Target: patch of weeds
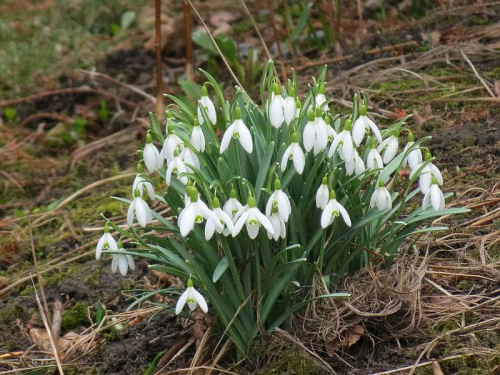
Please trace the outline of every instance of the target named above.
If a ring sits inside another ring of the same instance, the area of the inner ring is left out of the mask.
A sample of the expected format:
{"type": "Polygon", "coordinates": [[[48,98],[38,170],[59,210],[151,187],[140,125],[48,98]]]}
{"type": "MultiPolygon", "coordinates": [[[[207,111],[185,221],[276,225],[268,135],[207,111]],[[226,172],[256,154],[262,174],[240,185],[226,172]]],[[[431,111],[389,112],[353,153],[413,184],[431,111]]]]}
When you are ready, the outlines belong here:
{"type": "Polygon", "coordinates": [[[89,323],[88,316],[88,305],[83,302],[77,302],[71,309],[63,312],[62,316],[61,327],[66,331],[74,330],[81,326],[89,323]]]}
{"type": "Polygon", "coordinates": [[[21,312],[21,308],[17,302],[15,301],[10,301],[1,309],[0,310],[0,323],[9,323],[13,321],[17,318],[18,318],[21,312]]]}

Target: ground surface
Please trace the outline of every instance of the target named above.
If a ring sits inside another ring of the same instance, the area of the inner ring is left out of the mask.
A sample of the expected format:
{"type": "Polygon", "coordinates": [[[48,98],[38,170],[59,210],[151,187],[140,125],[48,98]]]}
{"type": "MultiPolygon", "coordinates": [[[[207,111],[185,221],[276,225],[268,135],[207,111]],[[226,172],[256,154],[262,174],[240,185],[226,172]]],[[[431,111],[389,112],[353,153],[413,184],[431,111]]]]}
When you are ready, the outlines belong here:
{"type": "MultiPolygon", "coordinates": [[[[0,140],[0,370],[39,368],[55,362],[43,349],[33,345],[30,329],[44,329],[35,298],[36,270],[32,259],[35,253],[49,305],[58,299],[62,305],[61,336],[72,331],[89,340],[64,358],[66,373],[109,374],[142,374],[156,358],[170,369],[190,366],[194,350],[193,328],[147,304],[136,313],[125,313],[133,289],[149,290],[173,282],[150,272],[143,261],[124,278],[110,272],[110,259],[94,259],[94,245],[102,230],[101,214],[123,221],[126,207],[109,196],[129,196],[137,150],[142,145],[148,111],[154,109],[154,56],[150,48],[154,22],[152,4],[114,0],[105,7],[93,0],[74,1],[6,2],[1,9],[7,16],[0,21],[0,104],[2,118],[0,140]],[[122,322],[122,327],[96,330],[97,314],[103,304],[110,318],[122,322]],[[133,11],[135,16],[129,27],[123,24],[124,13],[133,11]],[[137,87],[140,93],[113,80],[137,87]]],[[[500,250],[500,127],[500,5],[455,4],[451,10],[442,2],[428,2],[433,11],[404,8],[398,13],[392,3],[383,11],[377,6],[364,8],[364,23],[358,21],[356,7],[345,6],[341,18],[338,43],[328,46],[307,34],[307,30],[322,28],[320,10],[313,8],[310,24],[297,42],[296,58],[282,45],[285,64],[298,70],[306,83],[325,62],[329,64],[327,89],[337,99],[331,110],[346,114],[351,95],[364,89],[372,102],[371,112],[383,126],[409,114],[414,114],[409,124],[417,136],[433,135],[428,145],[445,175],[447,190],[456,193],[451,205],[467,205],[473,210],[468,215],[444,220],[452,226],[452,235],[420,239],[408,255],[414,262],[392,270],[414,269],[425,263],[425,272],[418,274],[418,299],[401,284],[391,285],[409,298],[380,293],[381,302],[400,298],[401,308],[393,313],[352,318],[345,327],[363,326],[366,332],[348,348],[321,339],[315,327],[294,333],[304,345],[315,350],[322,361],[281,335],[245,366],[231,367],[236,358],[227,357],[223,366],[236,373],[303,374],[327,373],[330,365],[341,373],[360,374],[403,368],[399,373],[407,373],[417,359],[425,364],[416,373],[451,374],[488,374],[500,371],[499,320],[500,250]],[[443,359],[440,365],[428,362],[443,359]]],[[[164,1],[163,24],[167,41],[163,54],[165,91],[190,96],[192,91],[177,83],[185,79],[185,46],[178,30],[183,28],[180,5],[164,1]]],[[[260,43],[244,11],[233,4],[196,4],[212,30],[217,29],[235,39],[243,56],[250,49],[261,50],[260,43]]],[[[250,7],[273,55],[277,52],[264,1],[250,7]]],[[[221,77],[229,77],[216,57],[197,46],[194,62],[221,77]]],[[[386,281],[387,271],[375,267],[374,273],[363,272],[344,282],[363,287],[377,279],[386,281]]],[[[280,7],[276,15],[279,37],[287,38],[280,7]]],[[[290,1],[294,21],[298,23],[302,7],[290,1]]],[[[258,92],[253,79],[247,75],[248,90],[258,92]]]]}

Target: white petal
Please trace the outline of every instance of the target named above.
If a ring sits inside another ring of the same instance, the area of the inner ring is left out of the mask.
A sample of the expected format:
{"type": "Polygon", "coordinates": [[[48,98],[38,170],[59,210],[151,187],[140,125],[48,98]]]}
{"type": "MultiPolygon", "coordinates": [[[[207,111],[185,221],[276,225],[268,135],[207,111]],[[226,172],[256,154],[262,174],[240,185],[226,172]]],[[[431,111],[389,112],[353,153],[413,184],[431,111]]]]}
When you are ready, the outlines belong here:
{"type": "Polygon", "coordinates": [[[321,184],[316,194],[316,204],[317,208],[319,208],[324,209],[328,203],[329,197],[329,193],[327,185],[325,185],[321,184]]]}
{"type": "Polygon", "coordinates": [[[178,221],[178,226],[180,230],[181,235],[185,238],[194,227],[194,222],[196,214],[196,212],[195,208],[193,204],[191,204],[183,210],[179,216],[178,221]]]}
{"type": "Polygon", "coordinates": [[[156,199],[154,191],[152,184],[148,182],[144,182],[143,184],[140,184],[145,186],[149,196],[151,200],[155,200],[156,199]]]}
{"type": "Polygon", "coordinates": [[[344,131],[343,131],[335,137],[331,145],[329,150],[328,155],[329,158],[333,157],[334,154],[338,147],[340,142],[343,138],[343,135],[344,131]]]}
{"type": "Polygon", "coordinates": [[[130,205],[128,210],[127,217],[127,223],[129,227],[131,227],[133,226],[134,218],[134,212],[136,208],[136,200],[134,199],[130,205]]]}
{"type": "Polygon", "coordinates": [[[408,164],[411,170],[414,170],[418,165],[422,163],[422,153],[420,149],[416,149],[412,151],[411,151],[408,156],[408,164]]]}
{"type": "Polygon", "coordinates": [[[186,303],[188,296],[188,292],[186,289],[179,298],[176,305],[175,314],[178,315],[183,309],[186,303]]]}
{"type": "Polygon", "coordinates": [[[137,200],[136,207],[136,212],[137,220],[141,226],[141,227],[145,227],[147,225],[148,219],[147,221],[148,217],[147,211],[149,211],[149,208],[145,202],[140,197],[138,198],[134,198],[137,200]]]}
{"type": "Polygon", "coordinates": [[[234,122],[226,131],[223,136],[220,147],[220,152],[221,154],[225,152],[228,147],[230,142],[232,138],[235,127],[234,122]]]}
{"type": "Polygon", "coordinates": [[[239,218],[234,226],[233,233],[232,231],[232,236],[235,237],[239,234],[245,222],[248,217],[248,211],[244,212],[243,212],[239,218]]]}
{"type": "Polygon", "coordinates": [[[143,156],[144,162],[146,167],[150,173],[152,173],[156,170],[157,164],[157,155],[155,155],[159,152],[153,144],[148,144],[144,147],[143,156]]]}
{"type": "Polygon", "coordinates": [[[101,256],[101,253],[103,249],[104,245],[106,241],[105,236],[102,236],[99,240],[97,244],[96,251],[96,260],[99,260],[101,256]]]}
{"type": "Polygon", "coordinates": [[[298,144],[295,144],[295,146],[293,150],[293,163],[297,173],[301,175],[303,172],[305,164],[305,157],[304,153],[301,148],[298,144]]]}
{"type": "Polygon", "coordinates": [[[386,204],[384,188],[380,188],[378,189],[377,200],[377,208],[380,210],[384,210],[385,208],[385,202],[386,204]]]}
{"type": "Polygon", "coordinates": [[[389,137],[385,139],[381,142],[377,148],[377,150],[379,153],[385,148],[386,148],[392,137],[393,136],[389,137]]]}
{"type": "Polygon", "coordinates": [[[133,257],[129,255],[126,255],[127,261],[128,261],[128,265],[130,269],[135,270],[135,263],[133,257]]]}
{"type": "Polygon", "coordinates": [[[295,102],[293,97],[286,97],[288,98],[284,99],[282,103],[285,122],[289,126],[291,122],[295,116],[295,102]]]}
{"type": "Polygon", "coordinates": [[[382,137],[380,131],[377,126],[370,118],[366,117],[366,122],[371,129],[377,140],[380,144],[382,141],[382,137]]]}
{"type": "Polygon", "coordinates": [[[208,311],[208,307],[206,302],[203,296],[198,291],[193,288],[192,293],[193,296],[195,300],[198,304],[202,310],[203,312],[207,313],[208,311]]]}
{"type": "Polygon", "coordinates": [[[119,255],[118,258],[118,265],[120,272],[123,275],[121,276],[126,276],[128,269],[128,263],[127,259],[125,255],[119,255]]]}
{"type": "Polygon", "coordinates": [[[334,208],[333,200],[330,200],[323,211],[322,215],[321,216],[321,224],[322,228],[325,228],[329,226],[331,221],[334,208]]]}
{"type": "Polygon", "coordinates": [[[425,193],[422,204],[422,209],[425,210],[426,210],[430,202],[431,195],[429,190],[427,193],[425,193]]]}
{"type": "Polygon", "coordinates": [[[206,221],[205,230],[205,239],[208,241],[212,238],[215,231],[215,225],[212,220],[208,220],[206,221]]]}
{"type": "Polygon", "coordinates": [[[419,181],[419,185],[423,194],[426,194],[429,190],[431,186],[432,178],[432,174],[429,172],[425,172],[420,175],[419,181]]]}
{"type": "Polygon", "coordinates": [[[351,227],[352,224],[349,215],[343,206],[337,202],[337,207],[336,207],[339,211],[344,221],[348,227],[351,227]]]}
{"type": "Polygon", "coordinates": [[[112,261],[111,268],[112,273],[115,273],[118,267],[118,255],[114,254],[113,255],[112,261]]]}
{"type": "Polygon", "coordinates": [[[432,207],[437,211],[444,208],[444,197],[441,191],[438,186],[439,185],[433,184],[429,190],[432,207]]]}
{"type": "Polygon", "coordinates": [[[283,155],[281,163],[281,170],[284,171],[285,171],[288,161],[290,154],[292,150],[292,145],[290,145],[285,151],[285,152],[283,155]]]}
{"type": "Polygon", "coordinates": [[[378,189],[376,189],[373,193],[370,200],[370,207],[373,208],[377,205],[378,197],[378,189]]]}
{"type": "Polygon", "coordinates": [[[304,147],[307,152],[311,151],[314,146],[316,134],[315,131],[314,123],[309,121],[304,128],[303,135],[303,141],[304,147]]]}
{"type": "Polygon", "coordinates": [[[247,224],[246,226],[248,234],[251,239],[255,239],[258,235],[259,229],[260,228],[259,225],[251,225],[247,224]]]}
{"type": "Polygon", "coordinates": [[[284,121],[284,117],[283,108],[281,100],[281,96],[277,95],[275,95],[271,102],[269,109],[269,116],[270,122],[273,127],[277,128],[281,127],[281,126],[284,121]]]}
{"type": "Polygon", "coordinates": [[[255,214],[260,222],[268,232],[270,232],[274,234],[274,229],[271,223],[268,218],[259,211],[257,210],[259,209],[255,209],[255,214]]]}
{"type": "Polygon", "coordinates": [[[253,147],[252,138],[249,130],[243,122],[241,122],[238,127],[239,136],[239,140],[241,145],[249,155],[253,151],[253,147]]]}
{"type": "Polygon", "coordinates": [[[388,164],[395,156],[398,150],[398,140],[395,136],[391,136],[386,149],[383,156],[383,160],[385,164],[388,164]]]}
{"type": "Polygon", "coordinates": [[[346,132],[344,136],[342,148],[343,152],[344,160],[348,161],[352,161],[353,159],[354,154],[354,149],[352,140],[351,136],[349,132],[346,132]]]}
{"type": "Polygon", "coordinates": [[[392,208],[392,201],[391,196],[388,190],[386,188],[384,192],[385,200],[385,208],[388,209],[392,208]]]}
{"type": "Polygon", "coordinates": [[[364,116],[360,116],[354,123],[352,127],[352,136],[354,143],[358,146],[360,145],[364,138],[366,125],[365,124],[364,116]]]}
{"type": "Polygon", "coordinates": [[[431,170],[432,175],[436,178],[439,185],[443,185],[444,182],[443,179],[442,175],[439,169],[432,163],[430,163],[429,166],[431,170]]]}

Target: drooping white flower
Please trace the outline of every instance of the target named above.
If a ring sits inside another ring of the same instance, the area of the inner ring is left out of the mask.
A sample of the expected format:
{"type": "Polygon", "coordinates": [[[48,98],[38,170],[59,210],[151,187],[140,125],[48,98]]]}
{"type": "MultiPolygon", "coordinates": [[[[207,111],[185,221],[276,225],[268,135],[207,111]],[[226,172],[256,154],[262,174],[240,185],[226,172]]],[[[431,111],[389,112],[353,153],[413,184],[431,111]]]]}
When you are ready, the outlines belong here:
{"type": "Polygon", "coordinates": [[[328,155],[329,158],[333,157],[334,153],[338,150],[340,158],[346,162],[350,162],[353,161],[354,155],[354,147],[352,139],[351,134],[352,121],[348,118],[345,123],[344,129],[335,137],[330,147],[328,155]]]}
{"type": "Polygon", "coordinates": [[[385,186],[383,181],[381,179],[379,182],[379,186],[374,192],[371,197],[370,202],[370,207],[372,208],[377,207],[378,210],[383,210],[392,208],[392,200],[389,192],[385,186]]]}
{"type": "Polygon", "coordinates": [[[370,150],[368,153],[366,160],[366,164],[368,169],[379,169],[384,167],[384,164],[381,156],[377,150],[374,143],[372,143],[370,150]]]}
{"type": "Polygon", "coordinates": [[[208,313],[208,306],[203,296],[194,288],[193,283],[190,278],[187,283],[187,289],[182,293],[177,302],[175,310],[175,314],[179,315],[183,309],[186,303],[187,303],[190,310],[194,311],[198,305],[199,305],[203,312],[208,313]]]}
{"type": "Polygon", "coordinates": [[[195,152],[188,147],[185,147],[180,156],[183,161],[186,165],[189,170],[192,170],[191,166],[198,170],[200,169],[200,164],[199,159],[195,152]]]}
{"type": "Polygon", "coordinates": [[[345,162],[346,170],[346,174],[351,176],[354,172],[356,176],[357,176],[361,174],[365,171],[365,166],[363,161],[359,155],[356,149],[354,149],[353,154],[353,158],[351,161],[347,161],[345,162]]]}
{"type": "Polygon", "coordinates": [[[112,254],[112,263],[111,267],[112,273],[115,273],[118,268],[122,276],[126,276],[127,272],[128,272],[128,268],[135,270],[135,263],[133,257],[130,255],[126,254],[126,252],[121,241],[118,241],[118,251],[123,252],[123,254],[112,254]]]}
{"type": "Polygon", "coordinates": [[[272,126],[276,128],[280,128],[285,120],[284,116],[283,99],[281,95],[279,85],[275,83],[273,86],[273,92],[271,96],[271,99],[269,107],[269,119],[272,126]]]}
{"type": "Polygon", "coordinates": [[[281,188],[281,184],[280,180],[276,179],[274,185],[275,191],[271,195],[267,203],[265,212],[267,217],[271,217],[272,209],[276,207],[281,218],[283,221],[287,222],[291,213],[291,205],[290,201],[288,197],[281,188]]]}
{"type": "Polygon", "coordinates": [[[143,157],[146,167],[150,173],[156,172],[156,168],[161,168],[164,161],[155,145],[153,143],[152,135],[148,132],[146,136],[146,144],[143,151],[143,157]]]}
{"type": "Polygon", "coordinates": [[[392,132],[390,136],[382,141],[376,150],[380,153],[384,150],[384,152],[382,156],[384,164],[388,164],[396,155],[398,150],[399,142],[398,138],[399,136],[399,130],[392,132]]]}
{"type": "Polygon", "coordinates": [[[164,141],[162,151],[163,156],[168,164],[174,157],[174,153],[177,149],[181,153],[184,147],[183,141],[174,133],[174,129],[175,129],[173,125],[167,125],[167,135],[164,141]]]}
{"type": "Polygon", "coordinates": [[[195,119],[192,130],[190,139],[191,143],[196,150],[200,152],[204,152],[205,150],[205,137],[202,129],[197,120],[195,119]]]}
{"type": "Polygon", "coordinates": [[[316,195],[316,207],[321,209],[323,210],[326,206],[328,204],[329,198],[328,180],[326,176],[322,178],[322,183],[318,189],[316,195]]]}
{"type": "Polygon", "coordinates": [[[380,132],[376,124],[372,120],[367,117],[367,107],[364,105],[362,105],[360,111],[360,115],[353,125],[352,132],[352,137],[355,144],[359,146],[364,139],[365,133],[369,133],[371,129],[371,131],[376,138],[379,143],[383,142],[382,141],[382,137],[380,132]]]}
{"type": "Polygon", "coordinates": [[[325,119],[326,126],[328,139],[327,143],[329,143],[333,142],[333,141],[337,135],[337,133],[331,125],[330,122],[330,118],[327,116],[325,119]]]}
{"type": "Polygon", "coordinates": [[[226,202],[223,207],[223,211],[231,217],[233,221],[234,224],[235,221],[235,217],[238,213],[243,207],[243,206],[238,200],[236,197],[236,190],[232,189],[230,193],[230,197],[226,202]]]}
{"type": "Polygon", "coordinates": [[[188,176],[184,175],[187,171],[187,168],[182,158],[179,154],[179,150],[175,150],[173,158],[168,165],[165,178],[166,182],[170,184],[172,175],[175,175],[179,181],[185,185],[187,185],[188,181],[188,176]]]}
{"type": "MultiPolygon", "coordinates": [[[[419,147],[418,146],[411,151],[410,151],[408,155],[404,159],[402,163],[403,168],[404,167],[408,164],[411,170],[415,169],[418,165],[422,163],[423,160],[422,153],[419,147]]],[[[414,142],[414,138],[412,133],[410,132],[408,135],[408,142],[403,152],[404,153],[405,153],[413,146],[414,142]]]]}
{"type": "Polygon", "coordinates": [[[341,215],[343,220],[348,227],[351,227],[351,220],[348,213],[345,209],[336,199],[336,195],[334,191],[330,189],[329,200],[321,216],[321,224],[322,228],[325,228],[332,224],[334,220],[337,216],[341,215]]]}
{"type": "Polygon", "coordinates": [[[194,228],[195,224],[201,224],[205,220],[212,220],[216,230],[222,232],[223,227],[219,219],[215,213],[209,209],[207,205],[200,199],[197,189],[192,186],[186,186],[186,192],[190,199],[189,203],[185,207],[180,213],[178,217],[178,225],[181,236],[186,237],[194,228]]]}
{"type": "Polygon", "coordinates": [[[148,205],[142,198],[140,194],[139,189],[136,189],[134,193],[134,198],[129,207],[127,215],[127,223],[129,227],[133,227],[134,219],[136,217],[138,222],[141,227],[145,227],[148,223],[152,221],[152,216],[151,211],[148,205]]]}
{"type": "Polygon", "coordinates": [[[205,111],[208,118],[213,125],[215,125],[217,121],[217,117],[215,108],[213,103],[208,95],[208,90],[206,86],[202,86],[202,95],[198,103],[197,114],[198,121],[200,125],[204,125],[204,119],[202,109],[205,111]]]}
{"type": "Polygon", "coordinates": [[[248,197],[248,203],[247,208],[243,207],[242,210],[243,211],[240,215],[234,227],[233,231],[232,236],[235,237],[239,234],[244,224],[246,225],[246,228],[250,238],[254,239],[257,237],[261,224],[269,233],[274,234],[274,229],[271,223],[267,217],[263,214],[260,211],[255,205],[255,197],[248,197]]]}
{"type": "Polygon", "coordinates": [[[267,232],[268,236],[269,239],[273,239],[276,241],[278,241],[280,237],[284,239],[286,236],[286,222],[283,220],[278,212],[278,208],[277,207],[273,207],[272,211],[271,216],[268,217],[270,222],[272,225],[274,232],[274,233],[268,232],[270,231],[267,232]]]}
{"type": "Polygon", "coordinates": [[[99,260],[101,256],[102,250],[118,250],[117,243],[110,233],[109,230],[107,223],[104,228],[104,232],[97,244],[96,251],[96,259],[99,260]]]}
{"type": "Polygon", "coordinates": [[[296,110],[295,97],[295,91],[293,88],[289,90],[288,95],[286,98],[282,98],[282,102],[284,117],[285,123],[290,126],[291,121],[296,117],[295,114],[296,110]]]}
{"type": "Polygon", "coordinates": [[[422,206],[423,210],[426,210],[430,203],[435,211],[443,210],[445,206],[445,199],[443,194],[439,186],[438,181],[436,177],[432,177],[432,182],[431,186],[425,194],[423,199],[422,206]]]}
{"type": "Polygon", "coordinates": [[[298,142],[298,137],[296,133],[293,133],[291,137],[291,143],[285,151],[282,158],[281,165],[281,170],[284,172],[288,163],[288,160],[292,160],[295,169],[298,174],[302,174],[304,169],[305,163],[305,155],[298,142]]]}
{"type": "MultiPolygon", "coordinates": [[[[322,150],[326,148],[328,137],[326,126],[323,124],[324,120],[318,121],[315,115],[314,111],[309,111],[309,116],[308,121],[304,129],[302,138],[305,150],[308,152],[314,148],[314,154],[316,155],[322,150]]],[[[318,108],[319,115],[321,119],[321,110],[318,108]]]]}
{"type": "Polygon", "coordinates": [[[247,153],[252,153],[253,149],[252,137],[250,132],[246,125],[242,122],[241,109],[238,107],[236,107],[235,112],[235,119],[229,127],[224,134],[221,142],[220,151],[221,154],[226,151],[232,138],[238,139],[241,145],[247,153]]]}
{"type": "Polygon", "coordinates": [[[326,89],[324,83],[322,83],[319,85],[318,92],[315,97],[315,101],[316,107],[320,107],[326,102],[326,98],[325,95],[326,89]]]}
{"type": "Polygon", "coordinates": [[[206,220],[205,233],[205,237],[207,241],[211,239],[216,229],[218,233],[223,233],[225,228],[227,228],[225,235],[232,233],[234,227],[232,219],[230,215],[229,215],[220,208],[220,203],[218,199],[214,197],[212,207],[213,205],[213,212],[216,216],[222,226],[222,229],[216,226],[217,223],[214,223],[210,218],[206,220]]]}
{"type": "Polygon", "coordinates": [[[155,195],[153,187],[151,183],[152,182],[147,181],[142,175],[144,172],[143,166],[140,162],[137,166],[137,173],[135,178],[133,182],[132,193],[134,193],[136,189],[138,189],[141,197],[143,196],[143,192],[144,188],[145,188],[151,200],[155,200],[155,195]]]}
{"type": "Polygon", "coordinates": [[[419,174],[419,185],[422,193],[425,194],[427,193],[431,186],[432,178],[435,177],[438,185],[442,186],[444,182],[442,175],[439,169],[431,162],[430,162],[423,167],[422,166],[431,159],[430,153],[426,153],[425,162],[418,165],[413,169],[409,176],[410,180],[414,178],[418,171],[422,168],[419,174]]]}

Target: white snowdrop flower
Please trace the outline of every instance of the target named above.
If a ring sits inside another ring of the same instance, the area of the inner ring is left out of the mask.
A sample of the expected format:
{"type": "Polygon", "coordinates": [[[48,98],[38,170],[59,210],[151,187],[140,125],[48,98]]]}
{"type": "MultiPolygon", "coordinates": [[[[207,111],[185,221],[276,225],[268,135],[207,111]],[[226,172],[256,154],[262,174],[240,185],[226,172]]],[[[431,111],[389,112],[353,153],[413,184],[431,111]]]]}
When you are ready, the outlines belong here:
{"type": "Polygon", "coordinates": [[[295,115],[296,111],[295,98],[294,100],[295,95],[295,91],[293,88],[289,90],[287,98],[282,98],[282,103],[284,116],[284,120],[287,125],[290,125],[291,121],[296,117],[295,115]]]}
{"type": "MultiPolygon", "coordinates": [[[[410,170],[414,170],[418,165],[422,163],[423,160],[422,153],[419,147],[418,146],[412,150],[404,159],[402,165],[404,168],[408,164],[410,168],[410,170]]],[[[409,131],[408,138],[408,142],[403,152],[404,153],[405,153],[411,148],[414,143],[414,139],[413,134],[409,131]]]]}
{"type": "Polygon", "coordinates": [[[187,283],[187,289],[182,293],[177,302],[175,310],[175,314],[179,315],[183,309],[186,303],[187,303],[190,310],[194,311],[199,304],[202,311],[206,313],[208,312],[208,307],[207,303],[202,295],[194,288],[193,283],[190,278],[187,283]]]}
{"type": "Polygon", "coordinates": [[[398,150],[399,142],[398,138],[399,136],[399,130],[394,130],[389,137],[383,140],[378,147],[377,150],[380,154],[384,149],[384,152],[382,156],[384,164],[388,164],[396,155],[398,150]]]}
{"type": "Polygon", "coordinates": [[[204,134],[202,129],[200,125],[199,124],[198,120],[195,119],[192,130],[190,139],[191,143],[196,150],[200,152],[204,152],[205,150],[205,145],[206,143],[204,134]]]}
{"type": "Polygon", "coordinates": [[[316,207],[322,209],[322,210],[325,208],[328,203],[329,199],[329,193],[327,176],[323,177],[322,182],[316,193],[316,207]]]}
{"type": "Polygon", "coordinates": [[[174,125],[167,125],[167,135],[164,141],[162,151],[163,156],[168,164],[174,157],[174,153],[177,149],[181,153],[184,148],[184,144],[182,140],[174,133],[174,125]]]}
{"type": "Polygon", "coordinates": [[[326,101],[325,93],[326,89],[324,83],[319,84],[318,93],[315,97],[315,101],[316,107],[321,107],[326,101]]]}
{"type": "MultiPolygon", "coordinates": [[[[442,175],[439,169],[431,162],[430,162],[424,166],[420,172],[419,179],[419,185],[422,193],[425,194],[427,193],[431,186],[432,178],[435,177],[438,184],[442,186],[444,182],[442,175]]],[[[425,158],[425,162],[418,165],[414,168],[410,174],[409,179],[413,179],[416,174],[423,165],[431,159],[431,154],[427,153],[425,158]]]]}
{"type": "Polygon", "coordinates": [[[251,239],[255,239],[257,237],[261,224],[269,233],[274,234],[274,229],[271,223],[267,217],[263,214],[260,211],[255,205],[255,198],[251,196],[248,199],[248,209],[243,208],[244,212],[242,212],[237,221],[234,227],[233,231],[232,236],[235,237],[239,234],[245,223],[248,234],[251,239]]]}
{"type": "Polygon", "coordinates": [[[378,210],[383,210],[392,208],[392,200],[389,192],[385,186],[383,181],[381,179],[379,182],[379,186],[374,192],[371,197],[370,202],[370,207],[372,208],[377,207],[378,210]]]}
{"type": "Polygon", "coordinates": [[[135,263],[133,257],[130,255],[126,254],[126,252],[121,241],[118,241],[118,251],[123,252],[123,254],[112,254],[112,260],[111,269],[114,274],[118,268],[122,276],[126,276],[128,269],[135,270],[135,263]]]}
{"type": "Polygon", "coordinates": [[[135,178],[133,182],[132,193],[134,193],[136,189],[139,190],[141,198],[143,195],[143,191],[145,188],[151,200],[155,200],[155,195],[153,187],[151,183],[152,182],[147,181],[142,175],[144,172],[143,166],[140,162],[137,166],[137,173],[135,178]]]}
{"type": "Polygon", "coordinates": [[[328,140],[327,143],[329,143],[333,142],[333,141],[337,135],[337,133],[331,125],[330,122],[330,118],[327,116],[326,115],[325,121],[327,133],[328,140]]]}
{"type": "Polygon", "coordinates": [[[188,147],[185,147],[180,156],[183,161],[186,165],[189,170],[192,170],[191,166],[198,170],[200,169],[200,164],[199,159],[195,152],[188,147]]]}
{"type": "Polygon", "coordinates": [[[223,207],[223,211],[227,214],[232,218],[233,222],[235,222],[235,217],[238,213],[243,207],[243,205],[237,200],[236,195],[236,190],[232,189],[230,193],[230,198],[226,202],[223,207]]]}
{"type": "Polygon", "coordinates": [[[365,166],[363,161],[359,155],[356,149],[354,149],[353,154],[353,158],[351,161],[347,161],[345,162],[346,170],[346,174],[350,176],[354,173],[356,176],[362,174],[365,170],[365,166]]]}
{"type": "Polygon", "coordinates": [[[334,153],[338,150],[339,155],[341,159],[347,162],[351,162],[354,157],[354,147],[352,139],[351,134],[352,121],[348,118],[345,123],[344,129],[335,137],[330,147],[328,155],[329,158],[333,157],[334,153]]]}
{"type": "Polygon", "coordinates": [[[376,138],[379,143],[382,143],[382,137],[380,132],[376,124],[372,120],[367,117],[367,107],[364,105],[362,105],[360,111],[360,115],[353,125],[352,132],[352,137],[355,144],[359,146],[364,139],[365,133],[369,133],[371,129],[371,131],[376,138]]]}
{"type": "Polygon", "coordinates": [[[139,189],[136,189],[134,193],[134,198],[129,207],[127,217],[127,223],[129,227],[132,227],[134,223],[134,218],[136,217],[138,222],[141,227],[145,227],[148,223],[152,221],[152,216],[151,211],[148,205],[142,198],[140,195],[139,189]]]}
{"type": "Polygon", "coordinates": [[[214,223],[210,218],[206,220],[205,231],[205,237],[207,241],[211,239],[216,229],[218,233],[224,233],[226,235],[233,232],[234,227],[233,222],[231,216],[229,215],[220,208],[220,202],[218,198],[214,198],[212,204],[213,212],[218,219],[223,228],[221,228],[216,226],[217,223],[214,223]],[[227,231],[223,230],[227,227],[227,231]]]}
{"type": "Polygon", "coordinates": [[[295,109],[294,118],[298,118],[300,117],[300,113],[302,106],[301,100],[297,99],[295,101],[295,109]]]}
{"type": "Polygon", "coordinates": [[[445,206],[445,199],[443,194],[439,186],[438,181],[436,177],[432,177],[432,183],[430,187],[426,193],[425,193],[422,205],[423,210],[426,210],[430,203],[435,211],[443,210],[445,206]]]}
{"type": "Polygon", "coordinates": [[[171,181],[172,175],[175,175],[179,181],[185,185],[187,185],[188,181],[188,176],[184,175],[187,171],[187,167],[184,162],[182,158],[179,154],[179,150],[175,150],[173,158],[168,165],[166,172],[165,180],[169,185],[171,181]]]}
{"type": "Polygon", "coordinates": [[[271,96],[271,99],[269,107],[269,120],[272,126],[276,128],[280,128],[285,120],[284,115],[283,100],[280,91],[279,85],[275,83],[273,86],[273,92],[271,96]]]}
{"type": "Polygon", "coordinates": [[[99,260],[101,256],[102,250],[118,250],[117,243],[110,233],[109,230],[107,223],[104,228],[104,232],[97,244],[96,251],[96,259],[99,260]]]}
{"type": "Polygon", "coordinates": [[[178,217],[178,225],[181,236],[186,237],[194,228],[195,224],[201,224],[205,220],[211,220],[214,224],[216,230],[222,232],[223,227],[219,219],[215,213],[211,211],[205,203],[199,199],[199,195],[197,189],[192,186],[186,186],[186,192],[190,199],[190,201],[180,213],[178,217]]]}
{"type": "Polygon", "coordinates": [[[384,164],[382,158],[380,154],[377,150],[375,146],[376,145],[372,143],[370,150],[368,153],[366,160],[366,164],[368,169],[379,169],[384,167],[384,164]]]}
{"type": "Polygon", "coordinates": [[[272,212],[273,207],[276,207],[281,218],[286,222],[287,222],[291,213],[291,205],[290,201],[288,197],[281,188],[281,183],[279,179],[275,179],[274,185],[275,191],[271,195],[267,203],[265,212],[267,217],[270,217],[272,212]]]}
{"type": "Polygon", "coordinates": [[[321,224],[322,228],[325,228],[332,224],[335,218],[340,215],[342,216],[343,220],[348,227],[351,227],[351,220],[347,212],[343,206],[336,200],[336,195],[334,190],[330,190],[329,196],[329,200],[321,216],[321,224]]]}
{"type": "Polygon", "coordinates": [[[241,108],[236,107],[235,112],[235,119],[229,127],[224,134],[221,142],[220,151],[221,154],[226,151],[232,138],[238,139],[241,145],[247,153],[252,153],[253,149],[253,146],[251,134],[249,130],[242,120],[241,112],[241,108]]]}
{"type": "Polygon", "coordinates": [[[280,237],[284,239],[286,236],[286,225],[285,221],[281,218],[277,207],[273,207],[272,211],[271,216],[268,217],[274,231],[274,233],[268,232],[270,231],[267,232],[268,236],[269,239],[273,239],[276,241],[278,241],[280,237]]]}
{"type": "Polygon", "coordinates": [[[206,86],[202,86],[202,94],[201,98],[198,103],[197,114],[198,121],[200,125],[204,125],[204,119],[202,111],[202,107],[204,109],[208,118],[213,125],[215,125],[217,121],[217,117],[215,108],[213,103],[208,95],[208,90],[206,86]]]}
{"type": "Polygon", "coordinates": [[[288,163],[288,160],[292,160],[295,169],[298,174],[302,174],[304,169],[305,163],[305,156],[303,151],[298,142],[298,137],[296,133],[293,133],[291,137],[291,143],[285,151],[282,158],[281,165],[281,170],[284,172],[288,163]]]}
{"type": "Polygon", "coordinates": [[[152,137],[149,131],[146,136],[146,144],[143,151],[143,157],[146,167],[150,173],[156,172],[156,168],[162,168],[164,160],[160,155],[158,149],[154,146],[152,137]]]}
{"type": "MultiPolygon", "coordinates": [[[[316,155],[322,150],[326,147],[328,139],[326,128],[322,122],[316,121],[315,113],[311,110],[309,114],[308,122],[304,128],[303,135],[303,141],[304,147],[307,152],[311,151],[314,147],[314,154],[316,155]]],[[[317,112],[322,112],[318,107],[317,112]]]]}
{"type": "Polygon", "coordinates": [[[316,110],[315,126],[316,136],[316,141],[314,145],[314,154],[317,155],[318,153],[326,148],[329,140],[329,126],[323,118],[321,112],[321,111],[318,107],[316,110]]]}

